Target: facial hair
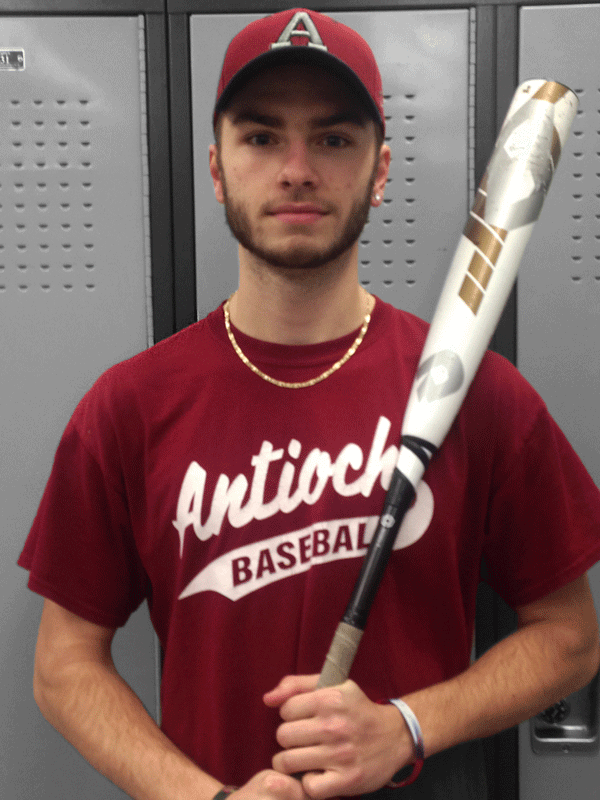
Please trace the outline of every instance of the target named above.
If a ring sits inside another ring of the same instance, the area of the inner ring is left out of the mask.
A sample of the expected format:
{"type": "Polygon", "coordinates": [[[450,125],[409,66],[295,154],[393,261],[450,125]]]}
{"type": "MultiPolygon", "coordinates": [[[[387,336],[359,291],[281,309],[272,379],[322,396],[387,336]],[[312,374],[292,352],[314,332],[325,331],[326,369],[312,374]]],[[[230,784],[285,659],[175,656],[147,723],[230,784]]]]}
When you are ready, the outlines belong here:
{"type": "MultiPolygon", "coordinates": [[[[221,176],[224,200],[226,221],[233,235],[245,249],[271,266],[285,268],[308,269],[319,268],[333,261],[351,248],[358,239],[368,219],[373,189],[376,178],[376,164],[363,196],[354,202],[345,225],[336,238],[327,246],[320,249],[308,244],[299,245],[283,248],[271,248],[262,245],[256,241],[249,216],[243,206],[235,201],[229,194],[220,158],[216,157],[221,176]]],[[[306,196],[291,196],[288,202],[306,202],[306,196]]]]}

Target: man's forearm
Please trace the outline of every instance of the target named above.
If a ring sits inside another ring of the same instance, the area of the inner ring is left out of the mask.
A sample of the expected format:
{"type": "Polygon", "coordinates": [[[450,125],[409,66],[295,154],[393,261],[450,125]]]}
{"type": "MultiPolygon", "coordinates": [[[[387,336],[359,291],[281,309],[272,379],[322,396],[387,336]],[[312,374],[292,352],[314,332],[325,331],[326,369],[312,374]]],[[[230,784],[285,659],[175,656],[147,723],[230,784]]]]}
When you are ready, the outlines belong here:
{"type": "Polygon", "coordinates": [[[521,628],[492,647],[464,672],[452,679],[413,693],[404,697],[420,721],[423,732],[426,757],[464,741],[490,736],[530,718],[559,699],[584,686],[592,679],[598,667],[598,651],[596,643],[580,646],[576,643],[570,629],[559,624],[539,622],[521,628]]]}
{"type": "Polygon", "coordinates": [[[36,699],[44,716],[94,767],[136,800],[209,800],[223,785],[202,771],[165,736],[147,712],[139,699],[117,672],[112,664],[88,661],[68,664],[59,673],[45,679],[38,677],[36,685],[36,699]]]}

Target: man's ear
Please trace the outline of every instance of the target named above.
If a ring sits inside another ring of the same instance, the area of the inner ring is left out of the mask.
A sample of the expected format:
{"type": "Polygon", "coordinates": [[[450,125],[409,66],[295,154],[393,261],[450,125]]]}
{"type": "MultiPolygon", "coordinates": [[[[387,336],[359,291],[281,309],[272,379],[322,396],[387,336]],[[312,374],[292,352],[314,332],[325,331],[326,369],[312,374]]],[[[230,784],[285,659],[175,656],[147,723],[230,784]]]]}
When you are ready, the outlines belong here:
{"type": "Polygon", "coordinates": [[[383,144],[381,147],[377,165],[376,176],[373,188],[372,203],[373,206],[379,206],[383,201],[391,160],[391,151],[388,145],[383,144]],[[374,199],[376,195],[380,197],[379,201],[374,199]]]}
{"type": "Polygon", "coordinates": [[[214,187],[215,195],[218,202],[222,204],[224,203],[223,183],[218,161],[218,147],[215,143],[209,146],[209,168],[214,187]]]}

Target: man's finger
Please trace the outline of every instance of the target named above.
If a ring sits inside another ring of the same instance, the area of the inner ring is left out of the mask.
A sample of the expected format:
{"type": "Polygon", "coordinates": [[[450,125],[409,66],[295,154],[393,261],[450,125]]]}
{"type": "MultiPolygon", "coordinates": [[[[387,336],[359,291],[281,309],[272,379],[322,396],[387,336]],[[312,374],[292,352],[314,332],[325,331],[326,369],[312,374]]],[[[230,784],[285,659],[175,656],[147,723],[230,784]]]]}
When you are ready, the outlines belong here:
{"type": "Polygon", "coordinates": [[[333,771],[320,772],[312,771],[305,771],[302,777],[302,785],[306,793],[314,800],[321,800],[321,798],[330,798],[339,795],[352,795],[357,793],[352,790],[352,781],[342,781],[339,774],[333,771]]]}
{"type": "Polygon", "coordinates": [[[327,757],[327,753],[321,746],[315,747],[305,747],[289,750],[285,750],[275,755],[272,761],[272,766],[276,771],[286,775],[296,775],[314,770],[321,771],[324,767],[327,757]]]}
{"type": "Polygon", "coordinates": [[[270,800],[308,800],[301,783],[280,771],[266,770],[257,774],[246,784],[236,791],[236,796],[250,800],[270,798],[270,800]]]}
{"type": "Polygon", "coordinates": [[[286,721],[277,728],[276,735],[277,741],[280,746],[286,750],[297,747],[306,747],[321,744],[324,737],[322,727],[315,724],[314,720],[310,718],[304,718],[290,722],[286,721]]]}
{"type": "Polygon", "coordinates": [[[263,700],[268,707],[278,707],[295,695],[313,691],[317,685],[319,675],[297,676],[285,676],[276,687],[263,696],[263,700]]]}

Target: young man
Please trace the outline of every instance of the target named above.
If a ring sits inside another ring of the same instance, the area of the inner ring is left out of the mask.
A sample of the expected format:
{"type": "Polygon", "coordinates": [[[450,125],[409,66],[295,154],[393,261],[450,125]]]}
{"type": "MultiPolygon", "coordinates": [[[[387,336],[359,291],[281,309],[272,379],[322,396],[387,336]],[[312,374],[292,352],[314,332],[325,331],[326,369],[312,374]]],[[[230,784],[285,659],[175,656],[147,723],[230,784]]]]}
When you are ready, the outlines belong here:
{"type": "Polygon", "coordinates": [[[367,44],[352,31],[317,13],[296,8],[253,23],[233,40],[226,55],[214,115],[216,142],[209,150],[216,199],[224,205],[229,226],[239,241],[239,288],[228,301],[200,322],[104,374],[79,405],[58,448],[54,469],[20,562],[31,571],[30,587],[46,596],[36,655],[35,694],[44,715],[100,770],[137,800],[208,799],[234,790],[239,799],[316,800],[381,791],[398,771],[426,759],[420,777],[401,791],[404,799],[484,797],[485,785],[471,742],[522,721],[590,681],[599,665],[598,627],[585,571],[600,558],[600,494],[531,387],[501,358],[488,353],[455,424],[430,468],[401,530],[349,680],[336,688],[315,690],[317,675],[357,574],[393,469],[404,407],[427,325],[369,295],[358,283],[357,241],[369,211],[383,200],[389,165],[379,72],[367,44]],[[162,730],[158,729],[114,668],[109,649],[116,629],[145,598],[163,648],[162,730]],[[475,600],[483,557],[491,585],[518,611],[519,629],[470,666],[475,600]]]}

